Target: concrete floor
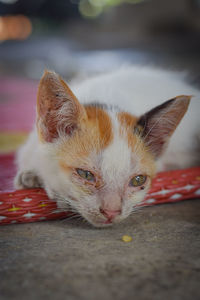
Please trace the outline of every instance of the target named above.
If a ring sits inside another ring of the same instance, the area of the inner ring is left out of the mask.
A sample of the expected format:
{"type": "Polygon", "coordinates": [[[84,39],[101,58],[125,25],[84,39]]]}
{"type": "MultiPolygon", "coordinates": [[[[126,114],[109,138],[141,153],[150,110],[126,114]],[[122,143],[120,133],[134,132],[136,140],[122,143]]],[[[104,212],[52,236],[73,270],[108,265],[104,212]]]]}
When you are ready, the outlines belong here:
{"type": "Polygon", "coordinates": [[[103,229],[96,229],[81,220],[70,220],[45,222],[28,224],[1,226],[0,231],[0,298],[21,300],[34,299],[65,299],[76,300],[80,299],[89,300],[135,299],[142,300],[170,299],[195,300],[200,299],[200,290],[199,286],[200,278],[200,200],[189,200],[179,203],[156,206],[145,208],[132,216],[123,223],[111,228],[103,229]],[[120,238],[125,234],[133,236],[133,241],[125,244],[120,238]]]}

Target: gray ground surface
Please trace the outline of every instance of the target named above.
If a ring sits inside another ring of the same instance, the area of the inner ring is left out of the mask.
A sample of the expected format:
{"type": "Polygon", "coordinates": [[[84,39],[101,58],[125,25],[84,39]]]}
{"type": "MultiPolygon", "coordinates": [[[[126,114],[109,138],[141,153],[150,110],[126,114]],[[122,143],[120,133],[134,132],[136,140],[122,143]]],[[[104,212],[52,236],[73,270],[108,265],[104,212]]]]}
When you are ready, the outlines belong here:
{"type": "Polygon", "coordinates": [[[0,283],[1,299],[18,299],[83,299],[87,300],[94,299],[140,299],[170,299],[193,300],[200,299],[200,290],[199,286],[200,278],[200,200],[189,200],[180,203],[163,205],[145,208],[132,216],[123,223],[111,228],[103,229],[96,229],[84,222],[79,220],[56,221],[17,225],[1,226],[0,231],[0,283]],[[133,241],[129,243],[122,242],[121,238],[125,233],[133,236],[133,241]]]}

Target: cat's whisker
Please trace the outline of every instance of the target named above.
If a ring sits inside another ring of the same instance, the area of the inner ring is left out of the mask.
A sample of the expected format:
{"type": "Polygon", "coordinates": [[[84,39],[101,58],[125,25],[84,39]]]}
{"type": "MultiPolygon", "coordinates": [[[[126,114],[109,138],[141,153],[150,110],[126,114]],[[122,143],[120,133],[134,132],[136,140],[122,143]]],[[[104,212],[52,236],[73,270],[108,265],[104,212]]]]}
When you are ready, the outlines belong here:
{"type": "Polygon", "coordinates": [[[82,216],[81,216],[77,214],[78,215],[75,215],[69,216],[62,220],[60,221],[63,223],[67,223],[68,221],[75,220],[81,220],[82,218],[82,216]]]}

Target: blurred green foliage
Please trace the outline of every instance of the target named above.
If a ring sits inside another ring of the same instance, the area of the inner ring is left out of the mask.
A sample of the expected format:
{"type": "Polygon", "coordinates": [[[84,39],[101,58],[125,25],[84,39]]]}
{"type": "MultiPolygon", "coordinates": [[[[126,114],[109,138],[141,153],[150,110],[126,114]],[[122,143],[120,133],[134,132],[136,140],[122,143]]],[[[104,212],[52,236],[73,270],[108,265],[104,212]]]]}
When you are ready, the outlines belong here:
{"type": "Polygon", "coordinates": [[[143,0],[80,0],[79,3],[79,10],[82,16],[86,18],[95,18],[102,14],[104,11],[111,7],[117,6],[125,3],[134,4],[145,1],[143,0]]]}

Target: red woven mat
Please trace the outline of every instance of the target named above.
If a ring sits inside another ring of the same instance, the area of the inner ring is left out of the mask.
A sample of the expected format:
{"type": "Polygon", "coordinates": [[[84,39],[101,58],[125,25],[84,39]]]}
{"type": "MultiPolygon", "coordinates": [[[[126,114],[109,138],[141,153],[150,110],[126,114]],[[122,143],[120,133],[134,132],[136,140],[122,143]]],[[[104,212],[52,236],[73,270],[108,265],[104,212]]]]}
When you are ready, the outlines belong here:
{"type": "MultiPolygon", "coordinates": [[[[15,172],[14,161],[14,155],[0,155],[0,224],[21,223],[39,221],[63,218],[72,214],[68,212],[60,211],[57,207],[56,202],[49,199],[44,190],[40,189],[34,189],[14,191],[12,183],[15,172]]],[[[160,173],[157,176],[153,181],[152,187],[144,200],[140,205],[141,206],[175,202],[187,199],[200,198],[200,167],[199,167],[182,170],[172,171],[160,173]]]]}

